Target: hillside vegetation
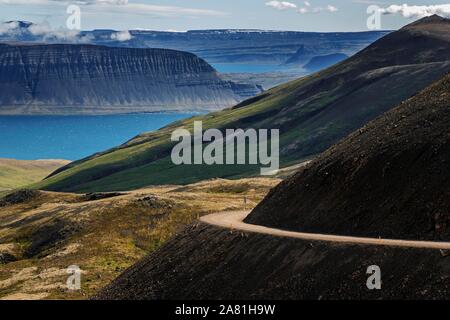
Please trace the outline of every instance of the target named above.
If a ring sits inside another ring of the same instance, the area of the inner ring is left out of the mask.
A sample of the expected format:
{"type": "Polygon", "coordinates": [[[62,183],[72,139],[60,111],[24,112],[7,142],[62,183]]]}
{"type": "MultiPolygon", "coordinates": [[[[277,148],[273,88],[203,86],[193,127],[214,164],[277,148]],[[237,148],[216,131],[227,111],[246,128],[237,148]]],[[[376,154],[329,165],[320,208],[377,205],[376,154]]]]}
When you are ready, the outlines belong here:
{"type": "MultiPolygon", "coordinates": [[[[447,299],[450,288],[450,258],[448,250],[444,250],[371,244],[327,242],[257,233],[248,233],[232,225],[219,227],[204,223],[193,226],[176,235],[156,252],[149,255],[127,270],[97,294],[93,299],[174,299],[214,300],[241,299],[355,300],[368,299],[447,299]],[[368,285],[370,266],[378,266],[381,271],[381,290],[369,290],[368,285]]],[[[255,208],[245,222],[261,226],[319,234],[346,235],[390,239],[450,241],[449,217],[450,209],[450,126],[450,74],[422,92],[352,134],[305,166],[294,176],[282,182],[255,208]]]]}
{"type": "Polygon", "coordinates": [[[92,295],[145,255],[157,249],[169,239],[200,216],[214,212],[243,209],[245,196],[247,208],[253,208],[267,193],[269,189],[279,183],[279,179],[245,179],[239,181],[213,180],[186,186],[167,186],[142,189],[127,193],[96,193],[83,195],[24,190],[13,193],[0,200],[0,299],[83,299],[92,295]],[[67,290],[66,281],[68,277],[66,270],[70,265],[77,265],[83,270],[81,291],[71,292],[67,290]]]}
{"type": "Polygon", "coordinates": [[[9,159],[0,159],[0,192],[22,187],[32,183],[38,182],[59,168],[68,164],[71,161],[61,160],[45,160],[25,161],[9,159]]]}
{"type": "Polygon", "coordinates": [[[192,129],[193,120],[202,120],[204,128],[256,128],[280,129],[280,154],[282,166],[295,164],[323,151],[353,131],[412,96],[450,71],[450,21],[433,15],[384,37],[351,58],[326,70],[275,88],[257,97],[242,103],[233,108],[175,123],[156,132],[142,134],[121,146],[72,163],[56,172],[52,177],[32,187],[56,191],[70,191],[79,192],[128,190],[149,185],[168,184],[186,184],[214,177],[236,178],[258,174],[259,166],[174,166],[169,156],[173,145],[169,138],[174,129],[182,127],[192,129]]]}

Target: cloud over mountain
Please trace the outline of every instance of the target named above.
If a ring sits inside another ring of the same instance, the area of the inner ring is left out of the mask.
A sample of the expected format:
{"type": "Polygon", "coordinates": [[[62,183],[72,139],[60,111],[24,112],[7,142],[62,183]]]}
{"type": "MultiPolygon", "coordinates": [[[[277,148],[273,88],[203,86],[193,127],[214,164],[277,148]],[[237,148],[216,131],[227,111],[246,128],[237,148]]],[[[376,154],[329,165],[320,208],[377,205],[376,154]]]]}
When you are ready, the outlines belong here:
{"type": "Polygon", "coordinates": [[[274,0],[266,3],[266,7],[267,6],[274,8],[278,10],[284,10],[288,9],[297,8],[297,7],[298,6],[293,3],[285,1],[278,1],[274,0]]]}
{"type": "Polygon", "coordinates": [[[406,18],[422,18],[427,16],[431,16],[437,14],[446,17],[450,17],[450,4],[432,5],[412,5],[405,4],[401,5],[392,5],[388,7],[381,9],[381,13],[388,15],[393,14],[400,14],[406,18]]]}
{"type": "Polygon", "coordinates": [[[311,2],[309,1],[305,1],[303,2],[304,6],[300,7],[295,4],[290,2],[284,1],[273,0],[273,1],[266,2],[266,6],[271,7],[278,10],[288,10],[292,9],[297,11],[297,13],[303,14],[314,13],[329,12],[333,13],[338,11],[338,8],[332,5],[328,5],[323,7],[321,6],[315,6],[317,7],[312,6],[311,2]]]}
{"type": "Polygon", "coordinates": [[[125,30],[124,31],[116,32],[111,34],[111,39],[114,40],[121,41],[119,42],[131,40],[133,38],[129,31],[125,30]]]}

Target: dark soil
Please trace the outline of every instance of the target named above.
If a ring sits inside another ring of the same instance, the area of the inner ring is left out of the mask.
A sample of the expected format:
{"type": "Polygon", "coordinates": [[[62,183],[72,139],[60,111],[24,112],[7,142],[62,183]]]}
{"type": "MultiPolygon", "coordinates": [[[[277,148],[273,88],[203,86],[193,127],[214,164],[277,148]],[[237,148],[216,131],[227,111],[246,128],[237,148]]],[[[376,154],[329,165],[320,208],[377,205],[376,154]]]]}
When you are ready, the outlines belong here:
{"type": "Polygon", "coordinates": [[[354,133],[324,153],[303,170],[277,187],[263,200],[245,221],[249,223],[306,232],[390,238],[450,241],[450,75],[354,133]]]}
{"type": "Polygon", "coordinates": [[[0,252],[0,265],[5,264],[12,262],[17,261],[17,258],[11,254],[6,252],[0,252]]]}
{"type": "Polygon", "coordinates": [[[438,250],[394,248],[373,246],[333,244],[275,237],[256,234],[243,234],[201,224],[187,229],[171,240],[167,244],[126,271],[110,285],[101,291],[94,299],[124,299],[128,300],[161,299],[181,300],[186,299],[329,299],[447,299],[450,288],[450,257],[438,250]],[[372,265],[378,265],[381,269],[382,289],[373,291],[367,288],[367,268],[372,265]]]}
{"type": "Polygon", "coordinates": [[[85,195],[84,194],[83,201],[94,201],[111,198],[121,196],[126,194],[123,193],[111,192],[109,193],[89,193],[85,195]]]}
{"type": "Polygon", "coordinates": [[[7,195],[4,197],[0,199],[0,207],[24,203],[35,199],[41,195],[41,192],[34,190],[23,189],[12,193],[7,195]]]}
{"type": "Polygon", "coordinates": [[[56,218],[42,227],[37,229],[26,238],[21,240],[25,241],[29,244],[24,253],[24,258],[30,258],[34,257],[41,258],[45,256],[47,250],[61,245],[62,246],[67,239],[81,231],[81,226],[74,222],[67,221],[64,219],[56,218]]]}

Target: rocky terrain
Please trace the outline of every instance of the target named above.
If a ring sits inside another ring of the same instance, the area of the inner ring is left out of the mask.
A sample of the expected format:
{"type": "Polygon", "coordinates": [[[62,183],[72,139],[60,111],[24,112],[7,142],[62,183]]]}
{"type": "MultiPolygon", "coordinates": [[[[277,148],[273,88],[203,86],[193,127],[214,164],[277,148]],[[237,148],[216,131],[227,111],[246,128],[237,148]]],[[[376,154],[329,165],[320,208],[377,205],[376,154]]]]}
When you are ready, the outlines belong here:
{"type": "Polygon", "coordinates": [[[280,129],[280,160],[282,167],[298,163],[322,152],[355,130],[407,99],[450,72],[450,21],[433,15],[386,36],[352,57],[328,69],[274,88],[258,96],[245,101],[232,108],[172,124],[156,132],[142,134],[118,147],[72,163],[34,187],[57,191],[112,191],[136,188],[151,184],[190,183],[216,177],[237,178],[259,174],[259,166],[214,166],[200,165],[188,167],[173,165],[170,155],[173,145],[169,140],[173,130],[181,127],[192,129],[194,120],[203,121],[203,129],[216,128],[223,130],[230,128],[280,129]]]}
{"type": "Polygon", "coordinates": [[[170,238],[199,217],[217,210],[234,210],[243,208],[245,196],[247,200],[246,208],[253,208],[280,179],[246,179],[238,181],[214,180],[187,186],[165,186],[142,189],[131,192],[117,193],[64,194],[27,190],[20,190],[0,199],[0,299],[84,299],[95,294],[127,268],[149,253],[155,251],[170,238]],[[66,282],[68,275],[66,269],[72,265],[78,265],[82,270],[82,282],[81,291],[72,292],[67,289],[66,282]]]}
{"type": "Polygon", "coordinates": [[[261,235],[223,229],[199,223],[185,230],[169,241],[153,254],[148,256],[122,274],[93,298],[104,300],[122,299],[129,300],[268,300],[353,300],[368,299],[372,300],[385,299],[447,299],[450,286],[450,259],[448,255],[437,250],[420,249],[388,248],[375,246],[334,244],[261,235]],[[368,290],[366,283],[369,276],[365,273],[370,265],[379,265],[382,273],[382,290],[368,290]]]}
{"type": "MultiPolygon", "coordinates": [[[[221,228],[203,223],[193,225],[172,239],[157,251],[130,268],[93,298],[98,299],[294,299],[447,299],[450,288],[450,260],[447,250],[409,248],[395,246],[356,244],[314,241],[244,232],[232,225],[221,228]],[[367,268],[374,265],[381,269],[382,290],[370,290],[367,286],[367,268]]],[[[306,232],[339,235],[352,235],[388,239],[449,240],[449,210],[450,178],[447,166],[450,160],[449,142],[450,74],[414,97],[355,132],[304,167],[297,174],[278,185],[251,213],[246,222],[265,226],[306,232]]]]}
{"type": "Polygon", "coordinates": [[[78,45],[60,44],[48,45],[0,44],[0,115],[32,114],[66,115],[71,114],[101,114],[168,111],[210,111],[230,106],[263,91],[255,85],[239,84],[221,79],[214,68],[203,60],[192,54],[178,51],[159,49],[144,49],[116,48],[88,45],[78,45]]]}

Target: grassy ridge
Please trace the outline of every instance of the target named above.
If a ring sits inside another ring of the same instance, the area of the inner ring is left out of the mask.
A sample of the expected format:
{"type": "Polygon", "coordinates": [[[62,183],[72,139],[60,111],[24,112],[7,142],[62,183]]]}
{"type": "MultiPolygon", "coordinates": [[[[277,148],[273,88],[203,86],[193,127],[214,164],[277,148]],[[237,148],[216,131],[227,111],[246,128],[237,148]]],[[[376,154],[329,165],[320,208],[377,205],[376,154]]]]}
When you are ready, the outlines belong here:
{"type": "Polygon", "coordinates": [[[24,161],[9,159],[0,159],[0,192],[2,192],[22,187],[41,180],[57,169],[69,163],[69,161],[61,160],[46,160],[24,161]]]}
{"type": "Polygon", "coordinates": [[[169,138],[174,129],[183,127],[192,130],[194,120],[203,120],[203,128],[233,129],[237,128],[280,129],[280,161],[283,167],[295,164],[323,151],[353,131],[392,108],[450,72],[450,39],[446,36],[450,30],[450,21],[425,21],[424,23],[404,28],[385,37],[351,58],[324,71],[288,83],[275,88],[234,108],[174,123],[156,132],[142,134],[119,147],[71,164],[50,178],[32,187],[48,190],[73,192],[128,190],[149,185],[168,184],[183,184],[217,177],[236,178],[258,174],[259,166],[173,166],[170,157],[172,143],[169,138]]]}

